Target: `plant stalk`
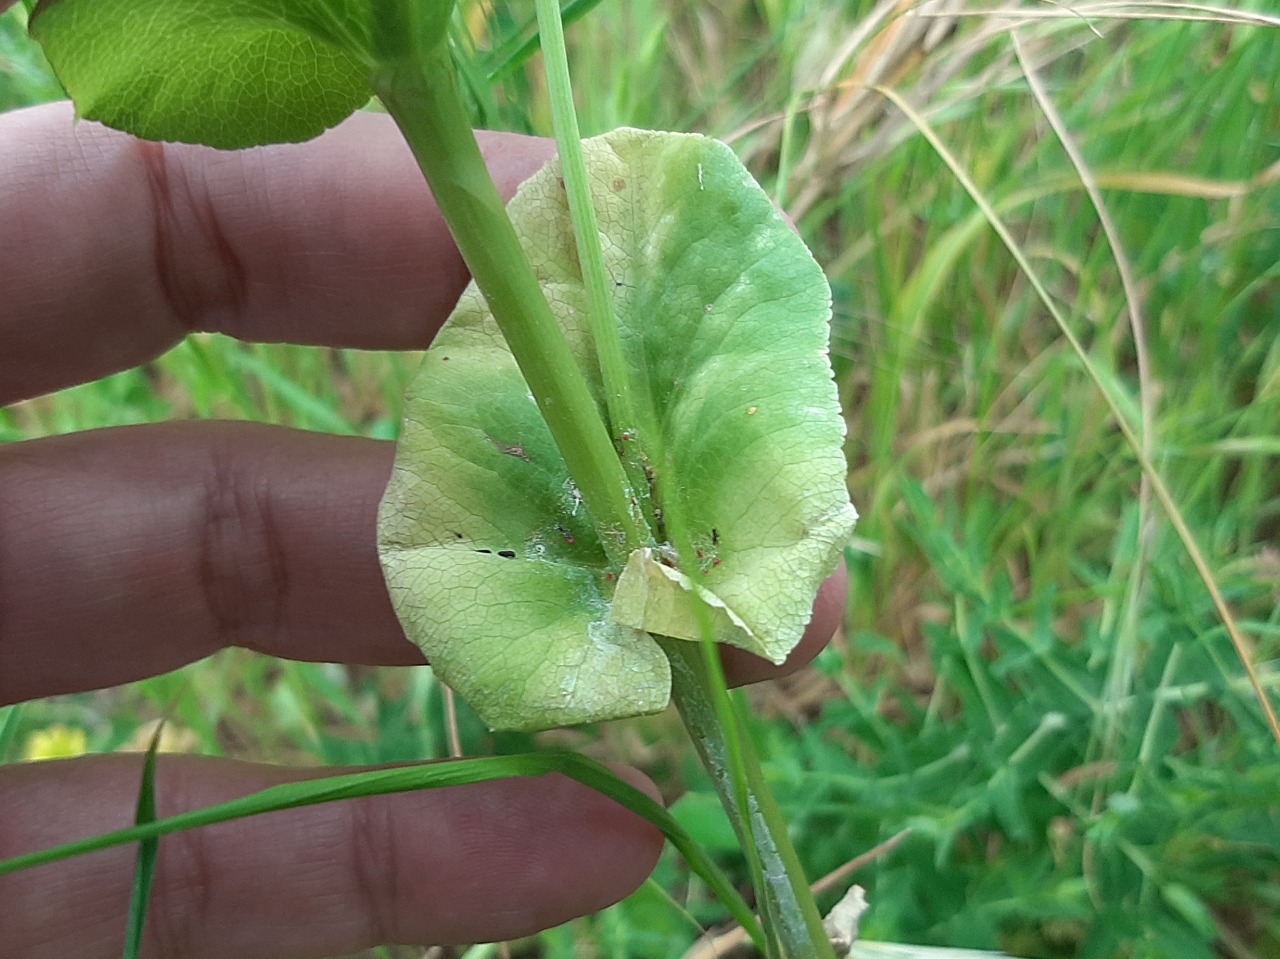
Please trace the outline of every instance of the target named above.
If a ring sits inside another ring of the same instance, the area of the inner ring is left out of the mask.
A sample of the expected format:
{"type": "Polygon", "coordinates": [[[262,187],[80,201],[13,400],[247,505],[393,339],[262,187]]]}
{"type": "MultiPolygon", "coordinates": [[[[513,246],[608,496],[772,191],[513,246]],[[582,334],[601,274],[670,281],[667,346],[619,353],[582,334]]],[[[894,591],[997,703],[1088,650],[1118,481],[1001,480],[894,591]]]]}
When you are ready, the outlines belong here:
{"type": "Polygon", "coordinates": [[[631,550],[645,544],[648,535],[625,474],[588,385],[547,302],[480,152],[445,43],[403,57],[384,61],[373,70],[372,85],[403,134],[428,181],[464,259],[490,307],[592,517],[611,562],[621,568],[631,550]]]}
{"type": "Polygon", "coordinates": [[[637,426],[628,372],[615,317],[594,204],[584,158],[571,85],[559,0],[537,0],[537,15],[554,130],[571,216],[587,302],[588,320],[604,386],[612,437],[617,442],[624,432],[637,426]]]}
{"type": "Polygon", "coordinates": [[[730,733],[716,705],[715,685],[698,643],[660,638],[672,666],[674,702],[745,851],[751,849],[759,868],[758,907],[771,943],[770,954],[789,959],[836,959],[788,832],[786,824],[766,782],[750,736],[735,708],[728,720],[736,726],[730,733]],[[745,782],[735,782],[732,766],[737,763],[745,782]]]}
{"type": "MultiPolygon", "coordinates": [[[[381,31],[381,59],[372,72],[371,85],[401,130],[430,185],[461,252],[519,366],[599,532],[610,561],[621,569],[630,551],[648,543],[650,535],[623,467],[588,385],[547,302],[480,153],[446,43],[409,43],[400,49],[405,34],[390,28],[381,31]]],[[[673,697],[747,855],[766,928],[766,951],[771,959],[835,959],[779,810],[765,782],[751,740],[727,695],[711,645],[662,639],[673,671],[673,697]]],[[[614,431],[633,426],[629,392],[573,110],[558,14],[552,18],[545,2],[539,5],[559,69],[549,81],[558,100],[557,136],[588,298],[593,333],[614,431]]],[[[393,3],[382,8],[391,27],[404,10],[393,3]]]]}

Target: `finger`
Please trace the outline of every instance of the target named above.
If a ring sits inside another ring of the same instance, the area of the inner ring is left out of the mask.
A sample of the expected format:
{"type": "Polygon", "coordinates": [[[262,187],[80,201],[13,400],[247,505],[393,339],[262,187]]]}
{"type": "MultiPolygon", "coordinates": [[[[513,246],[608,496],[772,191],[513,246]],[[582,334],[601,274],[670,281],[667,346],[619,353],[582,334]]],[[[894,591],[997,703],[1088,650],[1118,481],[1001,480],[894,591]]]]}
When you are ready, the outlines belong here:
{"type": "MultiPolygon", "coordinates": [[[[657,830],[604,796],[561,776],[546,776],[317,805],[174,834],[161,839],[143,955],[205,959],[299,959],[345,954],[384,943],[462,943],[516,938],[608,906],[636,888],[654,866],[663,839],[657,830]]],[[[92,959],[120,956],[136,851],[120,847],[0,878],[0,938],[5,954],[35,959],[70,956],[92,959]]],[[[77,760],[26,764],[0,768],[0,859],[131,825],[141,766],[138,756],[101,756],[77,760]]],[[[161,757],[157,764],[156,797],[162,817],[310,776],[299,771],[198,757],[161,757]]],[[[648,783],[632,771],[637,786],[648,783]]]]}
{"type": "MultiPolygon", "coordinates": [[[[404,638],[383,582],[376,549],[377,505],[390,473],[394,449],[389,443],[250,424],[211,422],[116,428],[0,446],[0,677],[0,704],[115,685],[176,668],[227,646],[242,646],[283,658],[386,665],[422,663],[422,654],[404,638]]],[[[840,604],[823,600],[803,651],[811,656],[836,628],[831,610],[840,604]]],[[[738,656],[729,664],[740,679],[766,676],[765,664],[738,656]]]]}
{"type": "MultiPolygon", "coordinates": [[[[242,339],[385,349],[424,347],[447,315],[467,281],[467,272],[409,150],[388,116],[361,112],[312,142],[230,152],[186,145],[146,143],[90,122],[73,124],[70,104],[53,104],[0,115],[0,315],[0,404],[94,378],[150,360],[192,330],[221,331],[242,339]]],[[[481,145],[500,190],[507,196],[550,157],[552,142],[506,134],[482,134],[481,145]]]]}
{"type": "Polygon", "coordinates": [[[377,504],[392,467],[392,444],[257,425],[213,422],[117,428],[0,446],[0,662],[0,703],[105,687],[167,671],[232,645],[295,659],[377,664],[422,663],[422,656],[404,637],[392,610],[378,564],[375,539],[377,504]]]}

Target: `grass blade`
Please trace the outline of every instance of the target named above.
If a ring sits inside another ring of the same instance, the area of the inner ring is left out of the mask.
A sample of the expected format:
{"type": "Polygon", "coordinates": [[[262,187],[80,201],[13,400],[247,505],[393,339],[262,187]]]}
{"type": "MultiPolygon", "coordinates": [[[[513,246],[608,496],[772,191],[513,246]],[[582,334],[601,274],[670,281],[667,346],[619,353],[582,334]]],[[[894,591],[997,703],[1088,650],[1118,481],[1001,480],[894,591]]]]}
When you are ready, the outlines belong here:
{"type": "MultiPolygon", "coordinates": [[[[137,959],[140,952],[158,855],[159,837],[150,837],[139,841],[123,953],[124,959],[137,959]]],[[[155,791],[154,787],[155,761],[164,726],[161,722],[155,730],[145,756],[135,816],[135,826],[144,826],[156,822],[155,791]]]]}
{"type": "Polygon", "coordinates": [[[1213,605],[1230,638],[1233,647],[1245,671],[1273,738],[1280,746],[1280,720],[1252,661],[1251,644],[1240,628],[1225,599],[1205,556],[1162,477],[1144,448],[1143,443],[1110,388],[1073,331],[1019,244],[980,189],[926,121],[896,92],[886,87],[872,86],[874,90],[894,104],[907,116],[969,194],[1023,273],[1093,382],[1135,456],[1144,475],[1149,478],[1152,489],[1210,596],[1213,605]]]}
{"type": "MultiPolygon", "coordinates": [[[[536,28],[536,18],[531,18],[530,22],[501,44],[490,55],[483,67],[491,83],[499,82],[523,65],[528,58],[539,49],[541,42],[540,34],[536,28]],[[531,27],[535,29],[531,36],[521,38],[531,27]]],[[[600,4],[601,0],[571,0],[561,8],[561,23],[567,28],[600,4]]]]}
{"type": "Polygon", "coordinates": [[[21,710],[21,703],[4,709],[0,715],[0,762],[4,761],[9,755],[17,736],[19,718],[21,710]]]}

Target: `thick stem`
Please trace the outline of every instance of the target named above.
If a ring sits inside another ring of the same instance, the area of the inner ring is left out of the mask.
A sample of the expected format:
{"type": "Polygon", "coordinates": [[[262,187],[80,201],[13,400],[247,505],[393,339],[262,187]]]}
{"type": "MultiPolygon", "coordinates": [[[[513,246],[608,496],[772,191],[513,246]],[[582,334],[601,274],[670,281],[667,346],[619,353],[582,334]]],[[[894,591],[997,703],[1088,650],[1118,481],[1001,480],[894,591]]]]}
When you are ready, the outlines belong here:
{"type": "Polygon", "coordinates": [[[675,640],[661,639],[672,666],[674,702],[744,848],[753,848],[761,879],[758,907],[766,919],[765,930],[776,942],[776,952],[785,959],[834,959],[834,953],[780,812],[764,777],[749,734],[741,726],[736,711],[730,721],[736,725],[737,737],[728,732],[715,705],[714,691],[698,644],[675,640]],[[746,782],[735,783],[730,756],[734,752],[746,782]]]}
{"type": "Polygon", "coordinates": [[[511,349],[599,532],[609,559],[621,569],[629,552],[649,539],[625,475],[589,387],[544,296],[481,155],[446,46],[442,43],[409,57],[387,61],[373,72],[372,86],[400,128],[425,175],[462,254],[511,349]]]}

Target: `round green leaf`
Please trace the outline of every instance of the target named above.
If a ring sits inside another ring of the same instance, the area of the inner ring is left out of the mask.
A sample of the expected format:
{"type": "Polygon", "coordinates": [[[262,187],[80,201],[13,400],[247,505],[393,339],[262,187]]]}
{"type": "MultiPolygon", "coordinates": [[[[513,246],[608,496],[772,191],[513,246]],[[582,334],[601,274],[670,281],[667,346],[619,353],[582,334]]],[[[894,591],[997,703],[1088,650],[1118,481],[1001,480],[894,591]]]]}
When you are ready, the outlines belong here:
{"type": "MultiPolygon", "coordinates": [[[[634,552],[623,569],[612,569],[537,408],[478,290],[470,286],[433,346],[408,396],[396,467],[380,513],[380,549],[392,597],[407,632],[440,671],[494,728],[529,728],[638,714],[662,708],[670,694],[667,664],[649,632],[693,640],[700,636],[691,593],[705,600],[716,637],[781,662],[807,625],[816,589],[837,563],[856,517],[845,490],[844,428],[827,353],[830,293],[820,268],[727,146],[699,136],[622,130],[583,143],[638,421],[620,436],[621,453],[648,489],[638,489],[654,529],[654,546],[634,552]],[[691,555],[680,556],[665,535],[664,514],[683,516],[691,555]]],[[[602,390],[585,318],[586,302],[563,185],[554,162],[523,186],[508,209],[570,345],[599,396],[602,390]]]]}
{"type": "Polygon", "coordinates": [[[81,115],[147,139],[200,143],[227,149],[311,139],[365,104],[369,98],[368,68],[361,58],[367,43],[368,4],[352,0],[48,0],[43,0],[29,24],[81,115]]]}
{"type": "Polygon", "coordinates": [[[670,675],[665,656],[647,634],[611,622],[608,575],[602,547],[538,409],[506,345],[473,284],[427,355],[407,399],[394,476],[380,508],[380,551],[393,602],[408,635],[425,650],[441,677],[455,687],[490,726],[501,729],[543,728],[661,710],[669,697],[670,675]]]}

